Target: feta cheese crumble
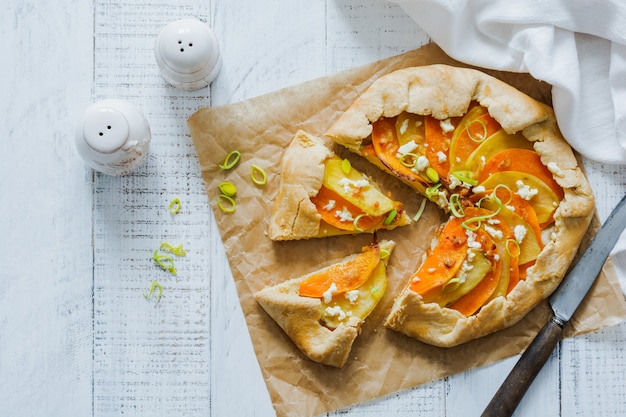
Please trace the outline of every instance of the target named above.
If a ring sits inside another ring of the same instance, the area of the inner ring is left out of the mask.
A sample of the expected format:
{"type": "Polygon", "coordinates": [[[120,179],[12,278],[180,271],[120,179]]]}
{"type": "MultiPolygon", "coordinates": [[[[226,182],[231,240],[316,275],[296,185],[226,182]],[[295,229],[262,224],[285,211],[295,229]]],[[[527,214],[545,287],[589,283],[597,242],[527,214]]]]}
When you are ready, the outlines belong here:
{"type": "Polygon", "coordinates": [[[522,198],[526,200],[530,200],[531,199],[536,195],[538,194],[538,190],[532,188],[526,184],[521,180],[517,180],[516,183],[517,188],[518,186],[518,191],[515,193],[517,194],[522,198]]]}
{"type": "Polygon", "coordinates": [[[333,209],[335,207],[336,201],[331,199],[332,200],[329,200],[327,204],[323,207],[324,210],[329,211],[333,209]]]}
{"type": "Polygon", "coordinates": [[[415,167],[418,171],[422,171],[429,167],[429,163],[428,159],[424,156],[419,156],[417,159],[415,167]]]}
{"type": "Polygon", "coordinates": [[[453,175],[449,175],[449,179],[450,181],[449,185],[449,189],[453,190],[457,188],[458,186],[462,185],[462,181],[453,175]]]}
{"type": "Polygon", "coordinates": [[[486,189],[484,186],[481,185],[473,187],[472,191],[475,193],[483,193],[487,190],[486,189]]]}
{"type": "Polygon", "coordinates": [[[486,232],[494,238],[497,239],[502,239],[503,237],[503,232],[500,230],[494,228],[487,225],[485,225],[484,228],[486,232]]]}
{"type": "Polygon", "coordinates": [[[460,186],[464,188],[468,189],[472,187],[471,184],[468,183],[461,180],[451,173],[448,177],[450,183],[448,187],[449,188],[453,190],[460,186]]]}
{"type": "Polygon", "coordinates": [[[523,240],[526,235],[527,231],[527,230],[524,226],[520,225],[516,225],[514,229],[514,236],[518,243],[522,243],[523,240]]]}
{"type": "Polygon", "coordinates": [[[341,210],[337,210],[334,215],[342,222],[350,222],[354,221],[354,219],[351,212],[344,206],[341,210]]]}
{"type": "Polygon", "coordinates": [[[325,314],[330,317],[335,317],[340,321],[344,320],[346,318],[346,314],[339,306],[329,307],[331,306],[325,308],[325,314]]]}
{"type": "Polygon", "coordinates": [[[440,151],[439,150],[437,154],[438,162],[442,164],[446,162],[447,160],[447,156],[444,152],[440,151]]]}
{"type": "Polygon", "coordinates": [[[399,129],[399,133],[401,134],[405,134],[408,128],[409,119],[408,118],[404,120],[399,129]]]}
{"type": "Polygon", "coordinates": [[[418,148],[418,146],[413,139],[398,148],[396,157],[400,157],[409,153],[411,153],[418,148]]]}
{"type": "Polygon", "coordinates": [[[344,192],[347,193],[351,192],[352,189],[358,189],[369,186],[371,184],[366,179],[356,180],[351,180],[347,178],[342,178],[342,179],[338,181],[338,184],[344,188],[344,192]]]}
{"type": "Polygon", "coordinates": [[[360,294],[358,289],[354,289],[356,290],[347,291],[345,294],[345,298],[351,303],[349,304],[355,304],[358,302],[359,294],[360,294]]]}
{"type": "Polygon", "coordinates": [[[332,301],[332,297],[334,293],[336,293],[338,289],[336,285],[333,281],[330,286],[323,294],[323,299],[326,304],[330,303],[332,301]]]}
{"type": "Polygon", "coordinates": [[[449,117],[448,119],[442,120],[440,122],[440,126],[443,132],[448,133],[454,131],[455,127],[452,125],[451,120],[449,117]]]}
{"type": "Polygon", "coordinates": [[[481,249],[482,247],[481,243],[477,241],[476,240],[476,235],[473,231],[469,230],[465,230],[467,238],[468,248],[473,249],[481,249]]]}

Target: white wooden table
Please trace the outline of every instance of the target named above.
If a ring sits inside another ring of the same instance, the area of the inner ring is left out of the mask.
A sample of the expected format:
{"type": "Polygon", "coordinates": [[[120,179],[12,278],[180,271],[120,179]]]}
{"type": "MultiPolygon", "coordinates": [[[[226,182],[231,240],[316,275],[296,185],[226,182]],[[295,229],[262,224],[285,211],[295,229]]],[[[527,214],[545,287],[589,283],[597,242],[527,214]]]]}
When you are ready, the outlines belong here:
{"type": "MultiPolygon", "coordinates": [[[[128,0],[58,1],[4,0],[0,21],[2,63],[0,67],[1,160],[0,173],[0,416],[274,416],[252,348],[218,233],[207,200],[195,151],[185,121],[199,107],[232,103],[419,47],[429,39],[399,7],[382,0],[316,0],[310,1],[196,0],[136,2],[128,0]],[[129,176],[111,177],[89,170],[75,152],[74,128],[86,105],[104,98],[127,99],[143,109],[152,129],[151,155],[145,164],[129,176]],[[223,69],[211,87],[194,92],[180,91],[165,84],[154,61],[153,48],[157,32],[169,22],[186,17],[197,17],[213,26],[222,48],[223,69]],[[178,274],[174,277],[156,268],[150,257],[161,242],[183,243],[190,253],[177,261],[178,274]],[[164,292],[160,302],[142,297],[154,278],[163,282],[164,292]],[[179,196],[184,207],[176,217],[167,212],[168,201],[179,196]]],[[[559,346],[516,412],[516,416],[626,416],[626,324],[563,342],[559,346]]],[[[365,416],[478,416],[514,363],[514,358],[331,414],[365,416]]],[[[602,220],[626,190],[625,167],[586,162],[602,220]]]]}

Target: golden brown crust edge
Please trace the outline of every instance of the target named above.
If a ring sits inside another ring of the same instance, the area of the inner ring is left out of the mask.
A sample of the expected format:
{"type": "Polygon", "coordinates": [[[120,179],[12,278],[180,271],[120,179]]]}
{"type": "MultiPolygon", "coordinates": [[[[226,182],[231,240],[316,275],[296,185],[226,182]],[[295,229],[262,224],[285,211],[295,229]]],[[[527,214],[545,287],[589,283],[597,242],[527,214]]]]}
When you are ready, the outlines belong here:
{"type": "Polygon", "coordinates": [[[561,281],[578,248],[594,213],[594,201],[591,189],[570,147],[559,132],[552,110],[499,80],[475,70],[439,65],[403,69],[380,78],[349,108],[326,134],[336,142],[358,153],[361,142],[371,134],[371,123],[382,117],[393,117],[404,111],[424,115],[432,115],[439,119],[463,115],[473,100],[488,108],[490,113],[508,133],[522,132],[526,138],[533,142],[535,149],[558,183],[564,188],[565,196],[555,214],[555,223],[548,241],[528,275],[506,298],[500,297],[487,304],[475,316],[465,317],[454,310],[442,308],[435,304],[424,304],[420,296],[406,288],[395,301],[385,323],[388,327],[435,346],[451,347],[508,327],[516,323],[531,309],[553,292],[561,281]]]}
{"type": "Polygon", "coordinates": [[[273,287],[265,288],[254,295],[256,299],[262,307],[276,322],[304,354],[313,361],[337,367],[342,367],[348,358],[352,345],[358,334],[358,328],[341,324],[336,330],[330,330],[320,324],[321,314],[321,301],[318,299],[302,297],[298,295],[299,284],[305,277],[290,280],[273,287]]]}
{"type": "Polygon", "coordinates": [[[281,173],[280,182],[270,221],[269,232],[270,240],[287,240],[318,236],[321,218],[310,198],[316,195],[322,186],[324,171],[324,161],[332,156],[332,151],[322,144],[321,140],[299,129],[285,152],[281,164],[281,173]]]}
{"type": "Polygon", "coordinates": [[[526,280],[520,282],[506,298],[498,297],[486,305],[475,315],[467,317],[452,309],[442,308],[436,303],[424,304],[421,296],[406,287],[396,300],[384,324],[387,327],[429,344],[442,347],[452,347],[512,326],[524,317],[527,313],[555,290],[562,280],[583,236],[587,229],[591,217],[566,217],[558,216],[553,238],[543,250],[534,266],[529,269],[526,280]],[[558,244],[563,241],[564,247],[558,244]]]}
{"type": "Polygon", "coordinates": [[[331,139],[353,151],[358,153],[362,140],[369,136],[372,130],[371,123],[383,117],[393,117],[405,111],[413,114],[430,115],[440,120],[465,114],[471,101],[476,101],[488,109],[490,113],[508,133],[513,133],[533,124],[546,120],[549,116],[548,108],[509,85],[480,71],[440,64],[407,68],[392,72],[376,80],[331,127],[325,134],[331,139]]]}

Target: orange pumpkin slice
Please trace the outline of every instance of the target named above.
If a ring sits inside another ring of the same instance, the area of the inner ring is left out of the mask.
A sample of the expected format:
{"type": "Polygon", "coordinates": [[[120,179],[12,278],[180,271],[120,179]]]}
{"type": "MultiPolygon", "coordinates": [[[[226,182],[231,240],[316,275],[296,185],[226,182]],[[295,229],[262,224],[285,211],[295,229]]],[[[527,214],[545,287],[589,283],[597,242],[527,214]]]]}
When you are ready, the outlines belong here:
{"type": "Polygon", "coordinates": [[[481,106],[475,106],[465,116],[455,130],[450,147],[450,169],[453,171],[463,166],[465,162],[478,147],[491,136],[501,129],[499,123],[489,115],[486,108],[481,106]]]}
{"type": "Polygon", "coordinates": [[[436,302],[443,289],[444,285],[457,275],[467,257],[468,242],[465,230],[462,226],[463,219],[455,218],[451,218],[442,231],[434,248],[430,250],[426,259],[420,268],[411,278],[410,289],[415,292],[421,295],[426,303],[431,302],[436,302]]]}
{"type": "Polygon", "coordinates": [[[394,118],[383,118],[372,124],[373,129],[372,134],[372,144],[377,156],[390,172],[399,178],[406,182],[413,183],[428,183],[429,181],[418,174],[409,167],[403,164],[397,155],[401,145],[397,137],[394,118]]]}
{"type": "Polygon", "coordinates": [[[542,162],[538,153],[532,150],[522,149],[508,149],[497,154],[488,160],[478,178],[479,182],[485,181],[488,177],[496,172],[511,171],[524,172],[530,174],[544,182],[555,194],[559,200],[563,199],[564,193],[562,188],[554,179],[552,174],[542,162]]]}
{"type": "MultiPolygon", "coordinates": [[[[323,185],[317,195],[311,198],[322,218],[322,220],[330,225],[342,230],[368,230],[373,228],[382,222],[383,216],[370,216],[365,213],[358,207],[323,185]],[[358,216],[358,221],[354,221],[358,216]]],[[[396,216],[395,220],[400,218],[400,216],[396,216]]]]}
{"type": "Polygon", "coordinates": [[[302,281],[299,288],[299,295],[305,297],[310,297],[321,298],[330,289],[333,284],[336,287],[332,294],[340,294],[360,287],[366,282],[380,261],[380,248],[378,243],[373,243],[365,251],[351,259],[343,263],[333,265],[326,269],[311,275],[302,281]]]}
{"type": "Polygon", "coordinates": [[[437,172],[441,178],[447,178],[450,168],[450,162],[448,156],[452,133],[446,134],[441,127],[441,121],[431,116],[424,116],[426,151],[426,156],[428,159],[430,164],[437,172]]]}

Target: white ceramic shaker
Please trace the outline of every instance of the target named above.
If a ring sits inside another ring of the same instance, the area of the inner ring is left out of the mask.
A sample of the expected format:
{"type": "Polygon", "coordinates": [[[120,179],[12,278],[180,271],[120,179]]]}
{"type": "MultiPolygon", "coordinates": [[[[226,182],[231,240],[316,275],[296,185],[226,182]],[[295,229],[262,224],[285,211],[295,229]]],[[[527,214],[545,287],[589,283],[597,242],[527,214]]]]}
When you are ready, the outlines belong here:
{"type": "Polygon", "coordinates": [[[188,91],[200,89],[206,87],[215,79],[221,67],[221,59],[218,42],[214,33],[208,25],[196,19],[189,18],[172,22],[163,28],[157,36],[155,47],[155,57],[164,79],[173,86],[188,91]]]}
{"type": "Polygon", "coordinates": [[[114,99],[107,99],[92,104],[84,112],[76,132],[76,145],[78,152],[87,165],[98,171],[114,176],[125,175],[139,166],[148,155],[151,136],[150,128],[147,120],[138,108],[130,102],[114,99]]]}

